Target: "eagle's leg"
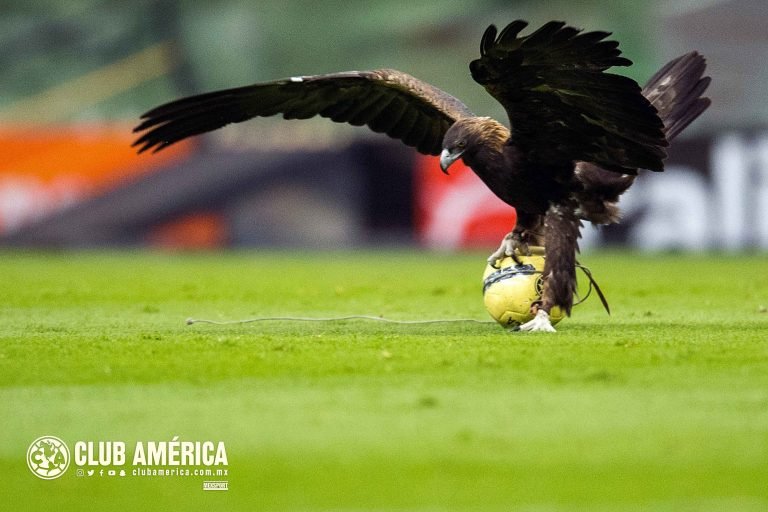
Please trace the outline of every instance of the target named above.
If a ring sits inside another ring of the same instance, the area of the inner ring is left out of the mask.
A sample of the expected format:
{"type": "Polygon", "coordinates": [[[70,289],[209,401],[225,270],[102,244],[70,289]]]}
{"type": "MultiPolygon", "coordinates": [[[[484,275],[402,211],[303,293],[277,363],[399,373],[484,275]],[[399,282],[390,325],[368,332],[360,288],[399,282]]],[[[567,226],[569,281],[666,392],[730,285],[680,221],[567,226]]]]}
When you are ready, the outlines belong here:
{"type": "Polygon", "coordinates": [[[541,301],[532,307],[535,313],[534,319],[522,325],[519,330],[530,331],[556,332],[549,319],[549,313],[553,307],[557,306],[568,315],[570,315],[577,284],[576,277],[576,256],[581,224],[575,213],[576,205],[569,202],[562,204],[552,205],[547,212],[544,220],[545,256],[545,263],[543,271],[543,284],[541,301]]]}
{"type": "Polygon", "coordinates": [[[515,253],[530,256],[531,254],[529,245],[541,245],[540,240],[540,229],[542,221],[542,216],[538,215],[534,215],[518,212],[518,219],[513,231],[509,233],[503,238],[499,247],[488,257],[487,261],[492,267],[497,267],[498,261],[508,256],[512,257],[517,264],[521,263],[515,253]]]}

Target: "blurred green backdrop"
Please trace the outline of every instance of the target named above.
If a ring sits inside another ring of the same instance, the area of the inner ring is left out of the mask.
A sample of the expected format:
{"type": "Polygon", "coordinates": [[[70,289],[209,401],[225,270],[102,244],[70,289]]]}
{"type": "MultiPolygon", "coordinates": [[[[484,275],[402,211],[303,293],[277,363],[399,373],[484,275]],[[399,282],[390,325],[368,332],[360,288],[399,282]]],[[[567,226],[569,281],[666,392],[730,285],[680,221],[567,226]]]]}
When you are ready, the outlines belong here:
{"type": "MultiPolygon", "coordinates": [[[[31,110],[13,107],[21,100],[52,101],[51,89],[125,59],[163,42],[172,44],[170,52],[158,54],[168,61],[154,64],[156,72],[134,84],[117,76],[104,95],[93,94],[92,87],[77,88],[69,96],[68,107],[41,109],[40,121],[49,121],[133,118],[148,107],[177,95],[299,74],[312,74],[350,69],[393,67],[415,74],[466,100],[477,112],[500,116],[500,109],[469,77],[467,63],[476,56],[480,35],[489,23],[501,25],[520,17],[536,25],[557,18],[584,28],[612,31],[627,55],[637,64],[626,72],[642,81],[660,64],[659,40],[652,28],[660,6],[671,2],[619,0],[551,1],[449,0],[412,2],[408,0],[352,1],[263,0],[256,2],[241,0],[200,1],[174,0],[136,0],[122,3],[100,0],[39,1],[5,0],[0,29],[0,119],[24,120],[31,110]]],[[[141,61],[133,65],[146,70],[141,61]]]]}

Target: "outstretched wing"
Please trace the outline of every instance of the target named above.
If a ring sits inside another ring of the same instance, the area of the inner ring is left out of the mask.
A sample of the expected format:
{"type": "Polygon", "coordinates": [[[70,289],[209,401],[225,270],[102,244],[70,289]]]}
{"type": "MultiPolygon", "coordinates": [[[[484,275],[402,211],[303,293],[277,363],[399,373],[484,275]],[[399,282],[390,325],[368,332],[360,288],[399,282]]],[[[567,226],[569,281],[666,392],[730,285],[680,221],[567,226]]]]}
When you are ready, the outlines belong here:
{"type": "Polygon", "coordinates": [[[604,72],[611,66],[629,66],[632,62],[622,56],[617,42],[605,40],[609,32],[582,32],[561,22],[549,22],[530,35],[518,37],[519,32],[528,25],[519,19],[511,23],[498,35],[495,27],[491,26],[485,31],[481,43],[481,57],[469,64],[473,78],[505,107],[512,127],[511,143],[520,148],[530,161],[547,163],[587,161],[616,172],[634,174],[639,167],[662,172],[666,143],[663,124],[635,81],[629,78],[604,72]]]}
{"type": "Polygon", "coordinates": [[[296,77],[188,97],[156,107],[142,116],[143,121],[133,132],[144,132],[134,143],[141,152],[151,149],[157,151],[185,138],[256,117],[264,117],[282,114],[285,119],[306,119],[317,115],[357,126],[366,125],[376,132],[383,132],[426,154],[439,155],[445,131],[459,118],[473,115],[466,106],[456,98],[431,85],[403,72],[384,69],[372,71],[355,71],[321,75],[296,77]]]}

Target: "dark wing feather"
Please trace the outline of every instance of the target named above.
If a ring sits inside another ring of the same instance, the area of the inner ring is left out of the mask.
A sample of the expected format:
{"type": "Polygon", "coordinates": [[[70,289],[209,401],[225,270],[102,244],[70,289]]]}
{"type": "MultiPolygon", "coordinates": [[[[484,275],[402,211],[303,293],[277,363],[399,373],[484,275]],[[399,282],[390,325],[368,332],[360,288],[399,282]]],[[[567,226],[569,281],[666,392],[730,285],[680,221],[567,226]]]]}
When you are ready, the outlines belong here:
{"type": "Polygon", "coordinates": [[[664,123],[667,140],[671,141],[685,128],[711,105],[710,99],[701,96],[710,84],[712,78],[703,76],[706,68],[706,59],[701,55],[694,51],[676,58],[669,62],[650,78],[643,88],[643,94],[657,110],[659,116],[664,123]]]}
{"type": "Polygon", "coordinates": [[[481,57],[469,64],[473,78],[504,106],[509,116],[512,127],[511,143],[520,148],[530,161],[548,164],[576,161],[587,161],[619,173],[635,173],[638,167],[661,171],[666,154],[663,148],[667,146],[662,123],[653,107],[643,96],[637,83],[626,77],[604,72],[611,66],[628,66],[632,62],[622,56],[617,42],[605,40],[609,32],[582,32],[561,22],[550,22],[525,37],[517,36],[527,24],[519,20],[511,23],[496,38],[497,30],[492,26],[487,29],[481,41],[481,57]]]}
{"type": "MultiPolygon", "coordinates": [[[[643,88],[642,93],[656,109],[664,125],[664,129],[667,140],[671,141],[694,120],[700,116],[711,104],[710,99],[702,96],[710,83],[710,77],[704,75],[706,64],[705,58],[697,52],[691,52],[670,61],[651,77],[643,88]]],[[[588,220],[601,224],[618,222],[619,211],[615,204],[619,198],[634,183],[634,176],[620,176],[615,173],[605,171],[598,166],[585,162],[576,162],[576,176],[583,186],[580,208],[588,220]]]]}
{"type": "Polygon", "coordinates": [[[142,115],[143,122],[135,128],[133,132],[143,132],[134,143],[141,152],[151,149],[157,151],[187,137],[211,131],[232,123],[242,122],[252,118],[282,114],[285,119],[306,119],[317,115],[358,126],[367,125],[374,131],[386,133],[423,153],[435,155],[440,153],[443,135],[456,120],[472,114],[464,104],[452,96],[431,85],[402,72],[385,69],[381,70],[296,77],[188,97],[164,104],[142,115]]]}

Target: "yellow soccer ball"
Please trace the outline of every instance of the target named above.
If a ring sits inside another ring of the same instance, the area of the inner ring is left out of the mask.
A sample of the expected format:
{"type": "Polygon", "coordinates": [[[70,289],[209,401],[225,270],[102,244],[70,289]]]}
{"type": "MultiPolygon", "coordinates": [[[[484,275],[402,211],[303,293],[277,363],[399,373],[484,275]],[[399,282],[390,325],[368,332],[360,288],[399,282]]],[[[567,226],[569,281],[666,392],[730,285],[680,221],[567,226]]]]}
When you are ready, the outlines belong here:
{"type": "MultiPolygon", "coordinates": [[[[517,255],[522,264],[518,265],[511,257],[506,257],[498,262],[498,269],[487,264],[483,276],[483,297],[485,306],[490,315],[505,328],[516,329],[522,324],[532,320],[534,316],[531,312],[531,305],[541,299],[542,283],[542,274],[545,260],[543,247],[530,247],[531,256],[517,255]]],[[[550,320],[553,326],[565,316],[557,306],[550,311],[550,320]]]]}

